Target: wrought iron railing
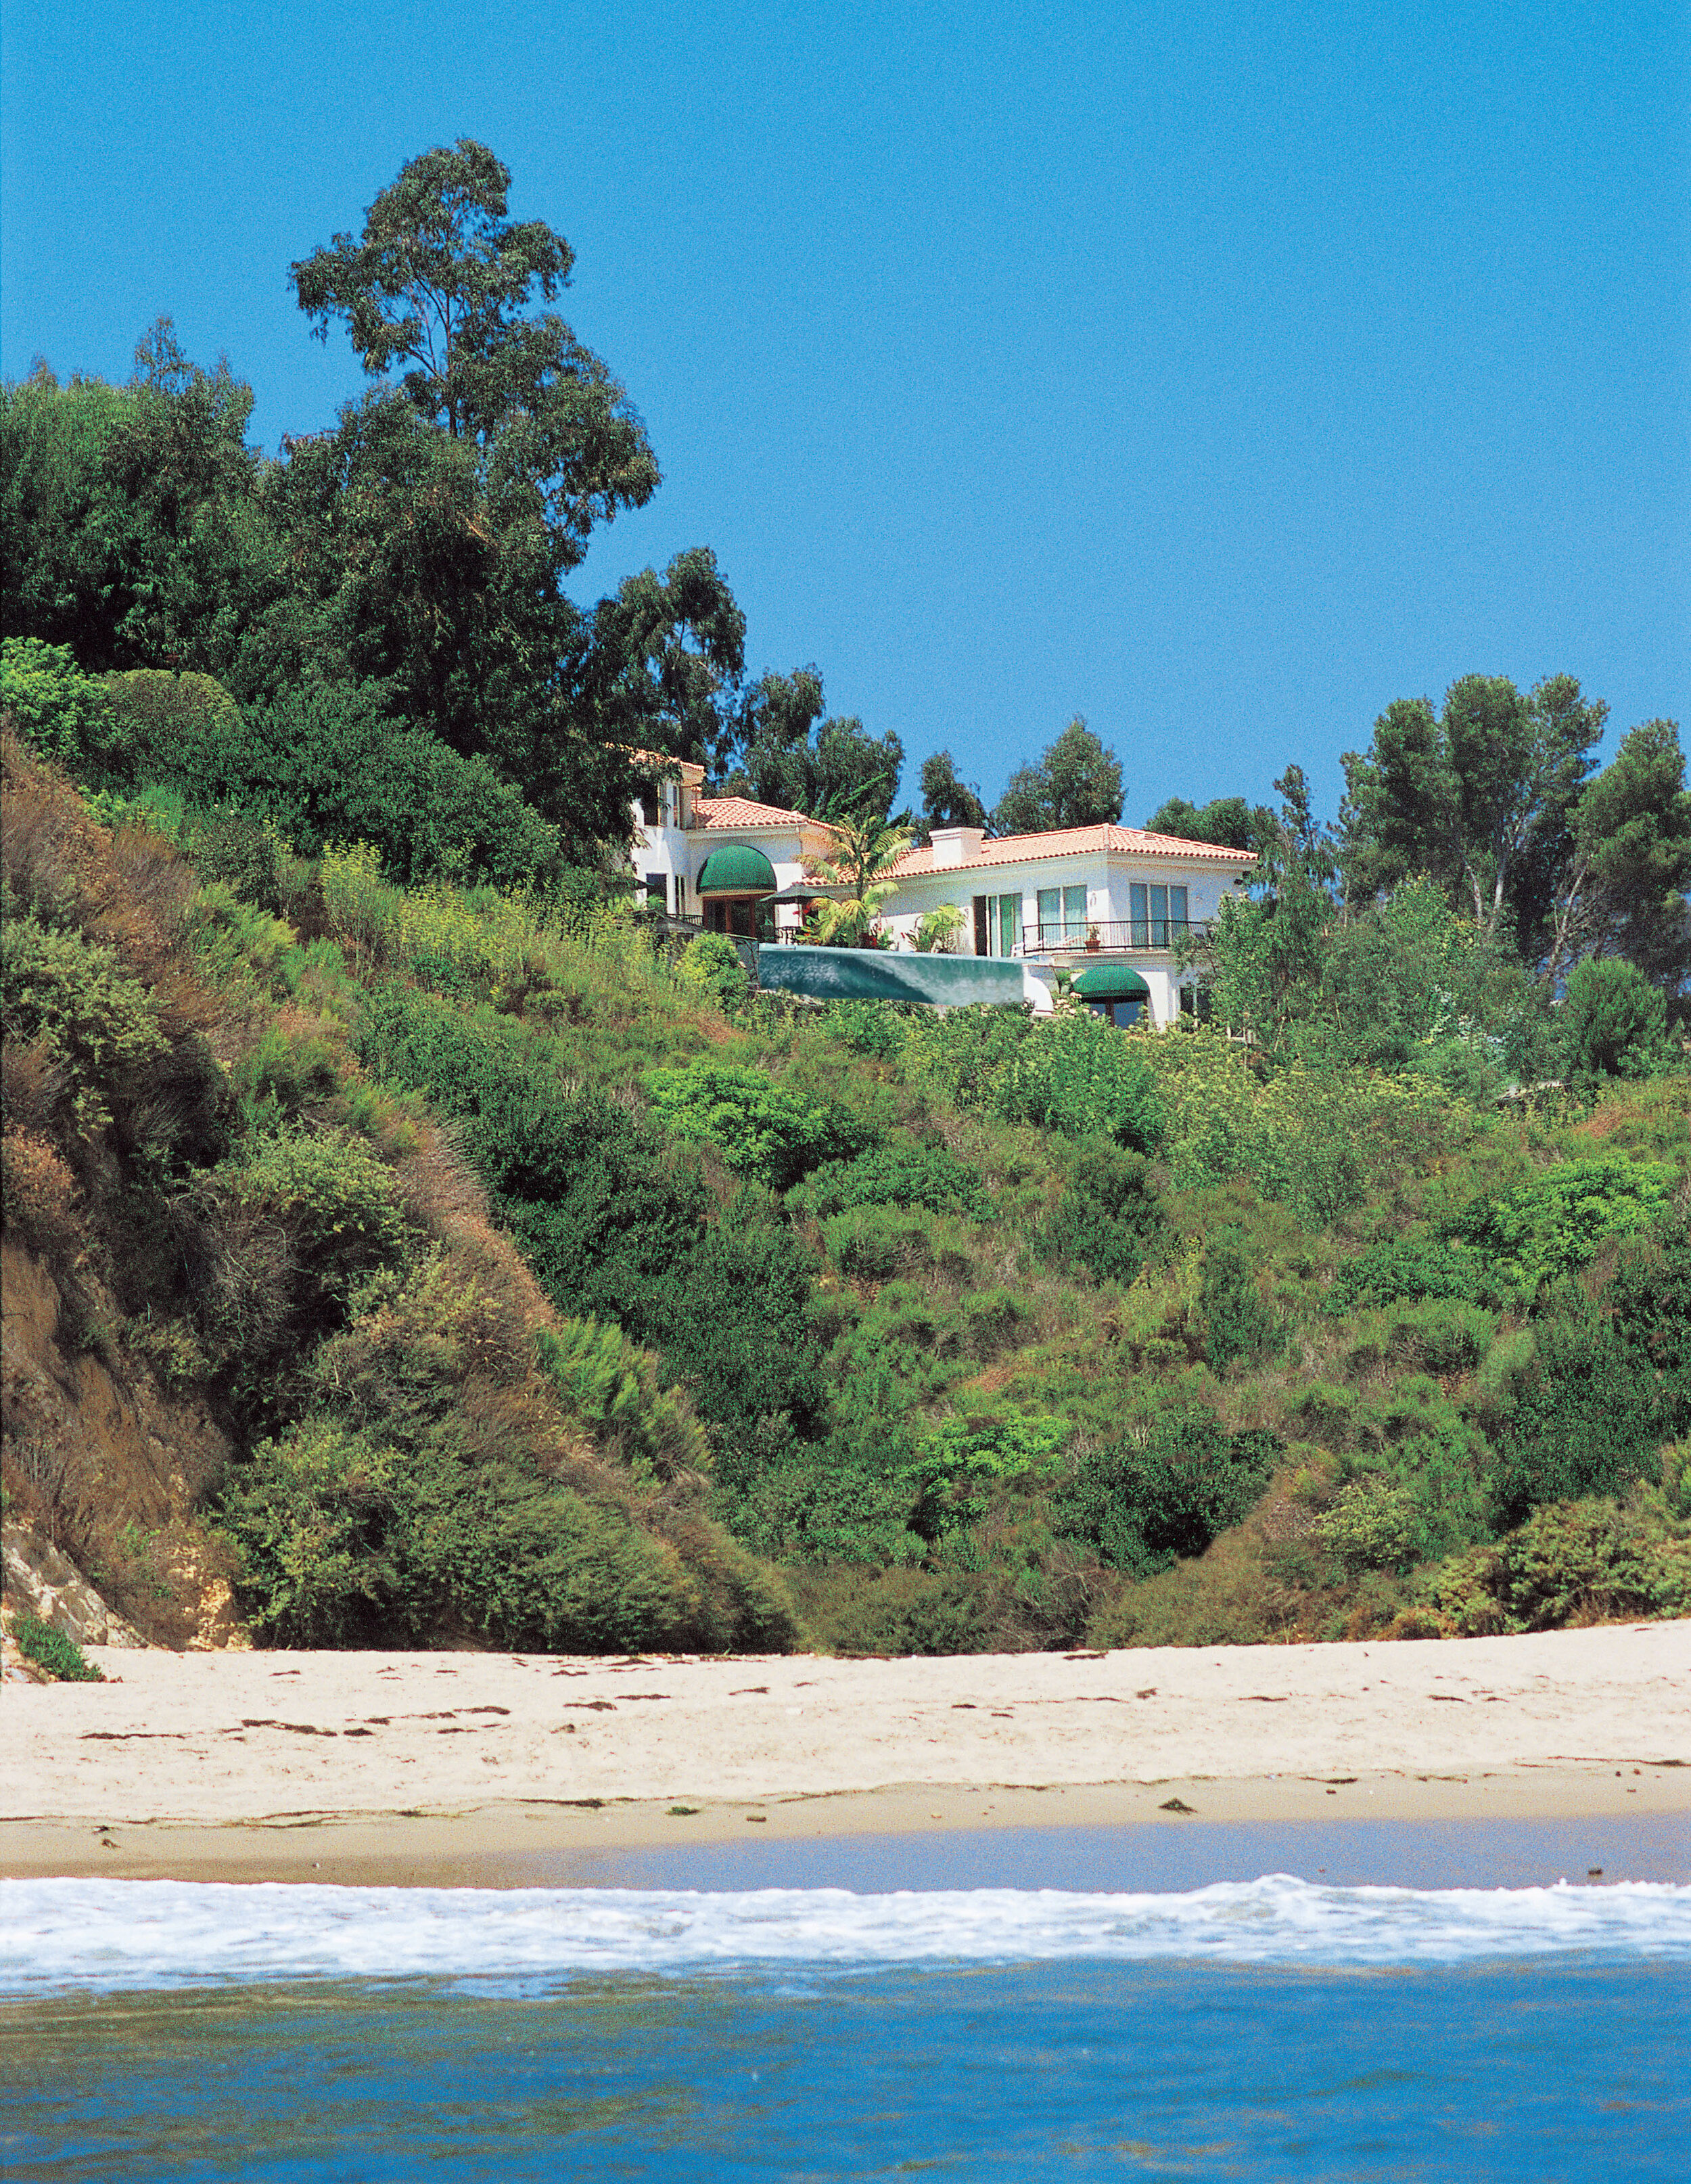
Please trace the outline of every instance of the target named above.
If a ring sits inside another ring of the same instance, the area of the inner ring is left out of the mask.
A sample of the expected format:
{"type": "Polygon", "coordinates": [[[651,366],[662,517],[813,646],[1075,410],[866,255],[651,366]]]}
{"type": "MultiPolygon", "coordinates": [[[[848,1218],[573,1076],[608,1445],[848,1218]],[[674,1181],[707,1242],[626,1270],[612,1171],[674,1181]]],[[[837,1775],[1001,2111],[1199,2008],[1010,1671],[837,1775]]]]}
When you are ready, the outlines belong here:
{"type": "Polygon", "coordinates": [[[1023,925],[1020,953],[1025,956],[1057,952],[1123,952],[1133,950],[1172,952],[1191,941],[1206,939],[1210,928],[1206,922],[1164,916],[1118,921],[1050,921],[1023,925]]]}

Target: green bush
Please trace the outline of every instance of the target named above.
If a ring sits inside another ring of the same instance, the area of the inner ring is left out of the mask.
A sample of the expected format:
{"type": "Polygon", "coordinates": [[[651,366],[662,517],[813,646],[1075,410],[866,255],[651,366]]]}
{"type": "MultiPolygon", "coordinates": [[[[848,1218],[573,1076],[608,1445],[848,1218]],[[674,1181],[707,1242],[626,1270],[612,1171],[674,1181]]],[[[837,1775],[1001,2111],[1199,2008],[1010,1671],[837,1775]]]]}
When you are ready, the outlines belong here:
{"type": "Polygon", "coordinates": [[[1566,1073],[1575,1080],[1648,1077],[1668,1067],[1673,1056],[1667,1035],[1667,1012],[1665,995],[1635,964],[1621,958],[1589,958],[1571,972],[1564,991],[1560,1024],[1566,1073]]]}
{"type": "Polygon", "coordinates": [[[804,1601],[807,1622],[815,1642],[838,1655],[851,1658],[949,1657],[993,1651],[997,1637],[988,1620],[990,1585],[987,1580],[971,1574],[893,1567],[874,1571],[849,1568],[829,1571],[804,1601]]]}
{"type": "Polygon", "coordinates": [[[750,1545],[768,1554],[803,1564],[843,1564],[884,1568],[920,1563],[926,1550],[926,1541],[910,1528],[913,1496],[910,1482],[897,1470],[858,1462],[837,1462],[818,1457],[776,1466],[757,1479],[737,1518],[737,1527],[750,1545]]]}
{"type": "Polygon", "coordinates": [[[104,1681],[103,1672],[86,1659],[81,1648],[72,1639],[27,1611],[17,1617],[14,1632],[19,1652],[61,1681],[104,1681]]]}
{"type": "Polygon", "coordinates": [[[894,1061],[904,1050],[909,1022],[914,1016],[932,1014],[921,1005],[876,1000],[846,1000],[825,1005],[821,1019],[826,1034],[854,1052],[884,1061],[894,1061]]]}
{"type": "Polygon", "coordinates": [[[931,1256],[931,1221],[890,1205],[859,1205],[823,1223],[823,1234],[829,1257],[840,1271],[854,1280],[876,1284],[927,1265],[931,1256]]]}
{"type": "Polygon", "coordinates": [[[108,678],[112,704],[125,733],[125,774],[131,783],[168,785],[199,811],[232,807],[272,823],[304,855],[316,855],[332,841],[364,840],[375,844],[387,869],[408,882],[438,874],[515,888],[556,880],[563,864],[559,837],[483,757],[464,758],[424,728],[392,718],[378,686],[309,682],[244,713],[209,677],[139,671],[108,678]]]}
{"type": "Polygon", "coordinates": [[[1492,1273],[1521,1295],[1530,1299],[1544,1282],[1575,1273],[1591,1261],[1606,1240],[1643,1234],[1665,1215],[1672,1198],[1677,1172],[1666,1163],[1619,1157],[1566,1160],[1547,1168],[1499,1200],[1480,1202],[1461,1215],[1452,1233],[1484,1254],[1492,1273]]]}
{"type": "Polygon", "coordinates": [[[1473,1248],[1461,1244],[1389,1238],[1378,1242],[1340,1265],[1322,1300],[1322,1311],[1340,1317],[1360,1306],[1383,1305],[1401,1300],[1446,1299],[1477,1303],[1481,1295],[1483,1268],[1473,1248]]]}
{"type": "Polygon", "coordinates": [[[1124,1440],[1080,1458],[1054,1497],[1053,1520],[1061,1532],[1092,1547],[1105,1564],[1137,1575],[1147,1574],[1180,1557],[1199,1555],[1216,1535],[1233,1524],[1254,1504],[1271,1475],[1282,1446],[1274,1435],[1255,1430],[1229,1435],[1214,1413],[1199,1404],[1171,1405],[1154,1417],[1142,1442],[1124,1440]]]}
{"type": "Polygon", "coordinates": [[[642,1081],[655,1112],[675,1138],[714,1144],[730,1168],[778,1192],[784,1192],[822,1163],[851,1158],[865,1149],[874,1135],[871,1126],[838,1102],[823,1103],[789,1090],[754,1067],[698,1061],[684,1068],[649,1071],[642,1081]]]}
{"type": "Polygon", "coordinates": [[[703,933],[684,949],[677,967],[677,977],[683,988],[712,1001],[725,1015],[732,1015],[745,1000],[750,988],[749,975],[732,940],[723,934],[703,933]]]}
{"type": "Polygon", "coordinates": [[[1677,1403],[1665,1401],[1652,1367],[1650,1325],[1616,1319],[1591,1308],[1546,1319],[1537,1327],[1532,1359],[1521,1370],[1500,1427],[1492,1486],[1499,1525],[1517,1525],[1538,1504],[1621,1494],[1634,1479],[1648,1476],[1679,1414],[1677,1403]]]}
{"type": "Polygon", "coordinates": [[[1425,1596],[1457,1635],[1477,1635],[1551,1629],[1644,1617],[1681,1618],[1691,1613],[1691,1516],[1678,1484],[1683,1475],[1677,1454],[1663,1465],[1663,1485],[1637,1489],[1626,1499],[1594,1497],[1555,1503],[1536,1511],[1519,1529],[1494,1546],[1481,1546],[1445,1562],[1427,1580],[1425,1596]]]}
{"type": "Polygon", "coordinates": [[[1131,1284],[1148,1261],[1165,1250],[1169,1233],[1146,1160],[1106,1139],[1082,1139],[1065,1163],[1061,1197],[1036,1237],[1036,1250],[1047,1262],[1082,1267],[1098,1280],[1131,1284]]]}
{"type": "Polygon", "coordinates": [[[1205,1249],[1199,1296],[1204,1326],[1205,1354],[1211,1367],[1220,1373],[1236,1359],[1255,1360],[1276,1343],[1277,1330],[1273,1313],[1263,1299],[1243,1254],[1232,1244],[1217,1240],[1205,1249]]]}
{"type": "Polygon", "coordinates": [[[932,1545],[948,1535],[975,1526],[987,1514],[998,1482],[1052,1473],[1073,1431],[1066,1421],[1055,1418],[1012,1415],[997,1418],[954,1417],[921,1437],[901,1474],[915,1489],[909,1521],[911,1530],[932,1545]]]}
{"type": "Polygon", "coordinates": [[[1496,1316],[1459,1300],[1430,1299],[1401,1306],[1387,1315],[1384,1334],[1394,1357],[1428,1372],[1446,1376],[1469,1372],[1484,1358],[1497,1329],[1496,1316]]]}
{"type": "Polygon", "coordinates": [[[239,898],[272,913],[282,909],[283,844],[274,822],[259,820],[248,813],[225,807],[195,815],[185,827],[182,845],[193,861],[202,883],[223,883],[239,898]]]}
{"type": "Polygon", "coordinates": [[[532,1650],[601,1652],[685,1645],[698,1635],[699,1599],[672,1548],[573,1490],[513,1463],[465,1464],[449,1451],[426,1445],[408,1456],[321,1418],[260,1445],[224,1488],[220,1521],[242,1556],[237,1597],[256,1631],[276,1645],[299,1646],[392,1643],[396,1633],[417,1637],[455,1619],[503,1645],[532,1650]]]}
{"type": "Polygon", "coordinates": [[[1406,1569],[1416,1558],[1421,1534],[1420,1513],[1412,1487],[1377,1473],[1356,1479],[1343,1487],[1316,1525],[1318,1537],[1349,1574],[1372,1569],[1406,1569]]]}
{"type": "Polygon", "coordinates": [[[924,1208],[935,1215],[958,1213],[976,1220],[990,1220],[993,1215],[976,1171],[943,1148],[893,1142],[874,1148],[851,1160],[825,1162],[812,1172],[793,1200],[820,1219],[862,1206],[893,1206],[906,1209],[924,1208]]]}
{"type": "Polygon", "coordinates": [[[121,747],[122,738],[106,689],[96,678],[81,674],[69,648],[52,645],[35,638],[12,637],[0,645],[0,713],[8,716],[18,734],[42,758],[62,766],[79,781],[103,773],[121,747]]]}
{"type": "Polygon", "coordinates": [[[39,1042],[49,1067],[60,1080],[58,1096],[80,1131],[91,1135],[107,1125],[138,1068],[165,1050],[169,1043],[159,1025],[157,1005],[146,989],[124,969],[114,950],[81,933],[51,930],[31,917],[7,915],[0,932],[0,1026],[8,1044],[25,1046],[39,1042]]]}
{"type": "Polygon", "coordinates": [[[555,1334],[542,1329],[537,1338],[541,1362],[571,1413],[588,1424],[601,1451],[627,1465],[637,1477],[654,1477],[667,1482],[710,1468],[710,1453],[699,1423],[677,1398],[658,1386],[655,1361],[617,1328],[589,1319],[565,1321],[555,1334]]]}
{"type": "Polygon", "coordinates": [[[284,1131],[249,1141],[216,1177],[231,1202],[247,1212],[274,1221],[286,1233],[296,1263],[328,1295],[343,1301],[357,1282],[375,1268],[393,1264],[403,1256],[408,1236],[392,1173],[365,1139],[337,1128],[284,1131]]]}
{"type": "Polygon", "coordinates": [[[1165,1119],[1154,1076],[1141,1054],[1142,1041],[1126,1039],[1090,1011],[1064,1011],[1049,1022],[1037,1024],[1015,1050],[996,1096],[997,1109],[1007,1120],[1026,1122],[1072,1137],[1100,1135],[1141,1153],[1156,1150],[1165,1133],[1165,1119]]]}

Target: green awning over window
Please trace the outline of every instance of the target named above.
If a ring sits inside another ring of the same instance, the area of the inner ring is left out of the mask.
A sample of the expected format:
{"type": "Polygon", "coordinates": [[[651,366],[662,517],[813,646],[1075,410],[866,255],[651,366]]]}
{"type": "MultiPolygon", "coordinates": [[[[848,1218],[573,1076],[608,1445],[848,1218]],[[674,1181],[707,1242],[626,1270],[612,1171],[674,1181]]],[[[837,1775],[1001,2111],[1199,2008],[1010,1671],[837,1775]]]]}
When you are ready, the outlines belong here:
{"type": "Polygon", "coordinates": [[[1071,992],[1087,1001],[1149,1000],[1149,988],[1142,976],[1127,965],[1110,963],[1092,966],[1073,977],[1071,992]]]}
{"type": "Polygon", "coordinates": [[[775,893],[778,886],[771,863],[761,851],[748,844],[730,844],[712,851],[707,858],[697,883],[699,894],[715,894],[775,893]]]}

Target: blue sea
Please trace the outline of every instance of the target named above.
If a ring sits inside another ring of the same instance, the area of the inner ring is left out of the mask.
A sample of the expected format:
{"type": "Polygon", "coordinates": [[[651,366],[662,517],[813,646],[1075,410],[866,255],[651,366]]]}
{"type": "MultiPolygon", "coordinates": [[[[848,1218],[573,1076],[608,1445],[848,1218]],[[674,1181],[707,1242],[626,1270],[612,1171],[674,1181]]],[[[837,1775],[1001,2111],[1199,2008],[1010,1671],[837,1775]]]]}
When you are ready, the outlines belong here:
{"type": "Polygon", "coordinates": [[[60,1878],[0,1882],[0,2172],[8,2179],[246,2179],[1097,2177],[1683,2179],[1691,2173],[1691,1852],[1681,1822],[1596,1826],[1020,1830],[1004,1835],[608,1854],[548,1885],[443,1889],[60,1878]],[[1267,1852],[1291,1849],[1304,1868],[1244,1872],[1267,1852]]]}

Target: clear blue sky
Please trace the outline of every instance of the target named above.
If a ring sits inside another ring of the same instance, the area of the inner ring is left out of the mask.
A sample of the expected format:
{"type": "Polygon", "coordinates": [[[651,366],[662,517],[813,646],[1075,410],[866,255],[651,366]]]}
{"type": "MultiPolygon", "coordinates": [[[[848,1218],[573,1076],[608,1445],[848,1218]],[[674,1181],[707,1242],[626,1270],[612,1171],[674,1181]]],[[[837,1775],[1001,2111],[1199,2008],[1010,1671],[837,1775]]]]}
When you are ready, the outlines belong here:
{"type": "Polygon", "coordinates": [[[1656,713],[1690,724],[1687,11],[1672,4],[1288,0],[894,6],[529,0],[478,9],[421,0],[334,6],[3,0],[3,364],[126,376],[135,337],[161,311],[203,361],[223,350],[256,390],[259,437],[320,427],[360,379],[343,338],[319,348],[292,302],[285,267],[361,214],[408,156],[465,133],[489,142],[515,172],[514,210],[561,229],[579,256],[566,313],[631,389],[666,475],[652,504],[602,534],[575,585],[584,599],[690,544],[713,545],[748,616],[752,669],[817,662],[832,708],[899,732],[911,762],[946,744],[990,796],[1078,710],[1124,759],[1132,820],[1171,794],[1263,795],[1293,757],[1333,808],[1342,749],[1363,744],[1381,707],[1478,669],[1527,682],[1566,667],[1613,705],[1610,734],[1656,713]]]}

